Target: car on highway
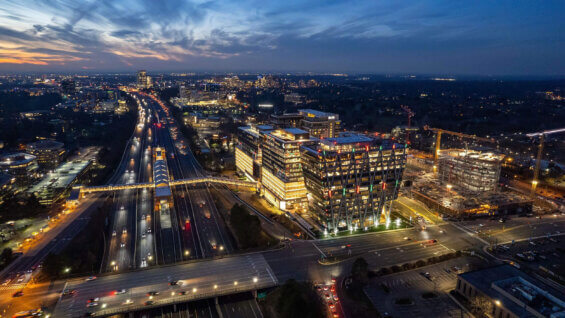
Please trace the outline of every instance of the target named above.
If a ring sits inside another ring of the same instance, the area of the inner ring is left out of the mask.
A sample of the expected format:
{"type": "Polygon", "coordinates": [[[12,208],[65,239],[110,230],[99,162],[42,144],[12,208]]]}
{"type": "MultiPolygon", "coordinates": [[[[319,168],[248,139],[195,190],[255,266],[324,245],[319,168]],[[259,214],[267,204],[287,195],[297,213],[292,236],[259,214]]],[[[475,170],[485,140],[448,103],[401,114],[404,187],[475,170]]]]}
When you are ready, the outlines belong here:
{"type": "Polygon", "coordinates": [[[169,283],[170,286],[180,286],[184,283],[182,281],[178,281],[175,280],[171,281],[169,283]]]}
{"type": "Polygon", "coordinates": [[[95,276],[90,276],[86,278],[85,281],[92,281],[97,279],[97,277],[95,276]]]}
{"type": "Polygon", "coordinates": [[[405,237],[402,239],[407,240],[411,240],[411,238],[409,237],[405,237]]]}
{"type": "Polygon", "coordinates": [[[123,235],[127,234],[127,228],[125,227],[123,227],[122,232],[123,235]]]}
{"type": "Polygon", "coordinates": [[[24,294],[22,290],[18,291],[16,291],[13,295],[12,293],[12,297],[14,297],[14,298],[23,296],[24,294]]]}
{"type": "Polygon", "coordinates": [[[116,236],[117,234],[115,230],[112,232],[112,236],[116,236]]]}
{"type": "Polygon", "coordinates": [[[94,297],[96,298],[91,298],[87,300],[87,303],[97,302],[99,301],[99,297],[94,297]]]}
{"type": "Polygon", "coordinates": [[[76,291],[75,289],[66,289],[63,293],[62,295],[65,296],[73,295],[77,292],[76,291]]]}
{"type": "Polygon", "coordinates": [[[121,248],[124,248],[125,246],[125,242],[121,242],[120,245],[121,248]]]}
{"type": "Polygon", "coordinates": [[[155,296],[159,295],[159,292],[157,291],[151,291],[147,293],[147,296],[155,296]]]}
{"type": "Polygon", "coordinates": [[[121,290],[118,290],[114,293],[117,295],[124,294],[128,291],[125,289],[119,289],[121,290]]]}
{"type": "Polygon", "coordinates": [[[144,231],[142,234],[142,238],[146,238],[146,234],[144,231]]]}
{"type": "Polygon", "coordinates": [[[129,305],[133,303],[134,302],[130,299],[126,299],[122,304],[123,305],[129,305]]]}
{"type": "Polygon", "coordinates": [[[149,301],[145,301],[144,304],[146,306],[147,306],[151,305],[155,302],[151,300],[147,300],[149,301]]]}
{"type": "Polygon", "coordinates": [[[94,307],[98,306],[98,303],[96,302],[90,302],[86,304],[86,306],[87,308],[94,307]]]}

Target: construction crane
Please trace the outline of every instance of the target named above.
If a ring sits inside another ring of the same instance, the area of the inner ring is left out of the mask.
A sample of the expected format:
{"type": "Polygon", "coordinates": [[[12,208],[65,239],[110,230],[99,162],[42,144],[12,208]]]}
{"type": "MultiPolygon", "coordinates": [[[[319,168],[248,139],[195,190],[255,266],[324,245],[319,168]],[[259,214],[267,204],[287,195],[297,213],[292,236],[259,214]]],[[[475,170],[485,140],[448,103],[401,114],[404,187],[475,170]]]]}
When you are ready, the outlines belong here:
{"type": "Polygon", "coordinates": [[[479,137],[475,135],[470,135],[462,133],[450,131],[442,129],[436,128],[432,128],[426,125],[424,128],[426,130],[430,130],[436,132],[436,140],[434,158],[434,173],[438,165],[439,154],[441,149],[441,137],[443,133],[447,134],[457,136],[461,138],[466,138],[486,142],[494,143],[496,141],[492,138],[487,138],[479,137]]]}
{"type": "Polygon", "coordinates": [[[415,113],[407,106],[403,105],[401,107],[407,114],[408,120],[407,124],[406,137],[407,143],[410,144],[410,134],[411,122],[411,118],[414,117],[415,113]]]}
{"type": "Polygon", "coordinates": [[[565,132],[565,128],[559,128],[561,129],[548,130],[546,131],[527,134],[528,137],[539,137],[538,151],[537,154],[532,182],[532,186],[530,195],[534,198],[537,185],[539,181],[539,173],[544,145],[545,140],[545,136],[551,134],[565,132]]]}

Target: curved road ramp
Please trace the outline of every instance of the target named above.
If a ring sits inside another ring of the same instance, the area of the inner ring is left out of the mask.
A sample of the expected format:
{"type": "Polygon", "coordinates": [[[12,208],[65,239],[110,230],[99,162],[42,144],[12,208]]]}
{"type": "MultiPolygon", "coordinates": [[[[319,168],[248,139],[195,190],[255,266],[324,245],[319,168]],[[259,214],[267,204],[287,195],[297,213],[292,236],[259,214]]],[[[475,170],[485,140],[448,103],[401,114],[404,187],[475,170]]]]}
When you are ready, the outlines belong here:
{"type": "Polygon", "coordinates": [[[183,303],[237,293],[259,290],[276,286],[278,282],[269,265],[261,254],[252,254],[227,257],[220,259],[200,261],[190,263],[158,267],[143,270],[114,274],[91,279],[82,278],[68,281],[55,309],[54,317],[81,317],[88,315],[99,317],[159,307],[179,303],[183,303]]]}

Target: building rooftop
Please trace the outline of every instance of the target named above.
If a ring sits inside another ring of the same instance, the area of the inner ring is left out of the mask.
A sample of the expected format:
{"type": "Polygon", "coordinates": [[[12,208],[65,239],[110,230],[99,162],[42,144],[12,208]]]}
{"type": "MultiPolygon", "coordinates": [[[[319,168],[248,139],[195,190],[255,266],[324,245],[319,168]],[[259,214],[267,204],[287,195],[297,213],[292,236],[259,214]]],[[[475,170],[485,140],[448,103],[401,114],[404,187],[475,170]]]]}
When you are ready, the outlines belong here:
{"type": "Polygon", "coordinates": [[[39,192],[45,189],[60,189],[68,187],[80,173],[90,165],[91,161],[89,160],[75,160],[73,161],[69,161],[61,165],[52,172],[46,174],[44,178],[37,184],[31,188],[28,192],[33,193],[39,192]]]}
{"type": "Polygon", "coordinates": [[[0,167],[13,167],[21,165],[24,165],[36,159],[36,156],[30,154],[24,153],[13,153],[15,154],[11,154],[1,157],[0,160],[0,167]]]}
{"type": "Polygon", "coordinates": [[[298,128],[285,128],[283,129],[279,129],[271,131],[269,134],[271,136],[286,142],[291,141],[301,142],[310,141],[308,132],[298,128]]]}
{"type": "Polygon", "coordinates": [[[238,129],[257,138],[259,137],[261,132],[266,132],[270,131],[274,129],[273,126],[267,125],[259,125],[255,126],[244,126],[238,127],[238,129]]]}
{"type": "Polygon", "coordinates": [[[492,299],[499,301],[501,305],[521,317],[535,317],[537,313],[547,317],[562,317],[565,313],[565,299],[564,295],[536,278],[532,277],[512,266],[504,264],[497,266],[461,274],[459,276],[474,286],[492,299]]]}
{"type": "Polygon", "coordinates": [[[326,118],[329,119],[338,119],[338,115],[334,113],[325,112],[317,110],[309,109],[300,109],[298,113],[305,114],[307,118],[308,117],[326,118]]]}
{"type": "Polygon", "coordinates": [[[504,159],[505,155],[501,154],[497,154],[493,152],[483,151],[470,150],[460,149],[447,149],[445,150],[441,150],[440,154],[440,158],[443,157],[458,157],[464,159],[476,160],[483,161],[494,162],[500,162],[504,159]]]}
{"type": "Polygon", "coordinates": [[[155,197],[166,197],[171,195],[171,192],[169,184],[169,178],[168,169],[167,165],[164,151],[160,148],[155,148],[155,157],[156,159],[153,168],[154,181],[155,185],[155,197]]]}
{"type": "Polygon", "coordinates": [[[377,138],[362,134],[353,132],[341,132],[338,137],[320,139],[318,142],[308,146],[304,146],[305,149],[312,152],[323,151],[346,151],[359,150],[360,148],[373,147],[378,147],[385,150],[394,148],[397,149],[402,149],[406,146],[399,144],[390,139],[385,139],[377,138]]]}
{"type": "Polygon", "coordinates": [[[28,149],[43,150],[54,150],[58,149],[63,148],[64,144],[63,143],[52,140],[44,139],[46,140],[41,140],[28,144],[27,147],[28,149]]]}

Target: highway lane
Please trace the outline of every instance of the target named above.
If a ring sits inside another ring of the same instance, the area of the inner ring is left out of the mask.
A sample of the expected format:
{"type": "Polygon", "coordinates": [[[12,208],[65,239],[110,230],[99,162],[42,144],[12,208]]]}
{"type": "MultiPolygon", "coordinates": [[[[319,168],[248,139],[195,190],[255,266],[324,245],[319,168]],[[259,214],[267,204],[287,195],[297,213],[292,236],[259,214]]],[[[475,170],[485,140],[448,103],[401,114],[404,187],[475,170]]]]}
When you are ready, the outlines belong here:
{"type": "MultiPolygon", "coordinates": [[[[115,193],[114,207],[115,211],[111,220],[111,232],[107,238],[108,246],[103,268],[107,271],[113,271],[130,269],[135,267],[136,234],[138,190],[128,189],[115,193]]],[[[125,165],[121,178],[117,180],[117,183],[128,184],[148,181],[146,179],[142,179],[143,175],[139,173],[141,168],[141,164],[144,154],[144,147],[147,137],[147,131],[145,123],[146,110],[139,101],[138,104],[138,120],[132,141],[126,151],[125,165]]]]}
{"type": "MultiPolygon", "coordinates": [[[[180,220],[185,220],[185,224],[178,224],[182,228],[186,224],[186,220],[190,220],[191,228],[195,230],[189,235],[185,235],[185,244],[189,249],[194,250],[201,257],[206,257],[222,255],[233,251],[233,244],[225,226],[220,218],[217,209],[206,186],[181,186],[176,192],[178,194],[180,189],[181,199],[176,200],[180,212],[178,216],[180,220]]],[[[162,141],[168,153],[168,159],[171,176],[175,179],[188,178],[204,175],[200,167],[195,164],[195,159],[190,149],[183,153],[177,149],[187,142],[179,135],[171,136],[171,132],[175,133],[178,129],[171,118],[168,117],[166,126],[160,129],[163,135],[162,141]]],[[[160,111],[160,117],[167,118],[164,112],[160,111]]]]}

